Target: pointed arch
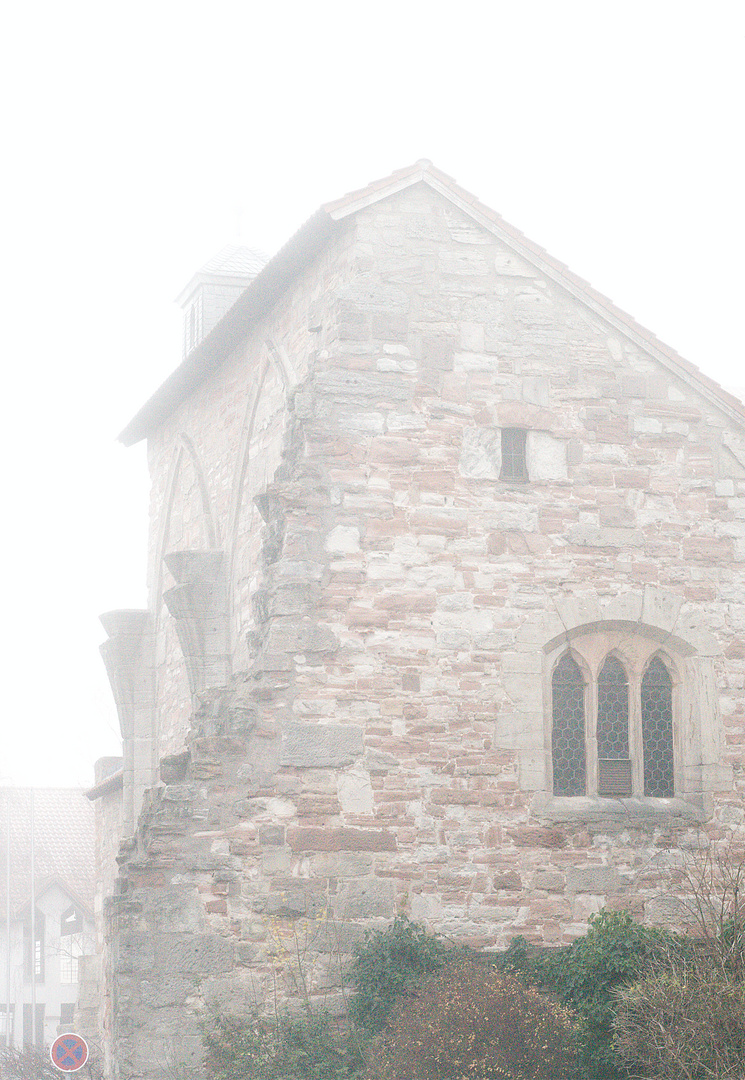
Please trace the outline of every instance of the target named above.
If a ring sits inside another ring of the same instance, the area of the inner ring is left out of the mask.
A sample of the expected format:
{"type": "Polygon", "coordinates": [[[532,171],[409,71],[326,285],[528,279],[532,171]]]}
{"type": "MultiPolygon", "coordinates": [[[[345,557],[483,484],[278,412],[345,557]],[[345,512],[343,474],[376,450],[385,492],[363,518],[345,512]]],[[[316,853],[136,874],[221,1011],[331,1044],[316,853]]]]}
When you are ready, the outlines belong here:
{"type": "Polygon", "coordinates": [[[585,681],[580,666],[568,650],[560,658],[554,669],[552,677],[552,758],[554,795],[562,796],[585,795],[587,782],[585,735],[585,681]]]}
{"type": "Polygon", "coordinates": [[[674,751],[673,728],[673,681],[669,670],[660,655],[656,654],[648,664],[641,681],[641,716],[643,755],[644,789],[645,797],[674,797],[674,751]]]}
{"type": "Polygon", "coordinates": [[[288,400],[297,380],[286,354],[270,338],[264,342],[257,364],[255,381],[246,400],[236,461],[226,539],[228,558],[227,582],[230,593],[230,609],[233,614],[231,632],[237,641],[250,611],[250,597],[256,586],[256,577],[260,559],[261,536],[263,524],[254,502],[256,496],[265,492],[272,481],[281,459],[289,415],[288,400]]]}
{"type": "Polygon", "coordinates": [[[629,683],[626,669],[616,653],[612,652],[606,658],[598,674],[597,731],[598,755],[599,759],[627,759],[629,755],[629,683]]]}

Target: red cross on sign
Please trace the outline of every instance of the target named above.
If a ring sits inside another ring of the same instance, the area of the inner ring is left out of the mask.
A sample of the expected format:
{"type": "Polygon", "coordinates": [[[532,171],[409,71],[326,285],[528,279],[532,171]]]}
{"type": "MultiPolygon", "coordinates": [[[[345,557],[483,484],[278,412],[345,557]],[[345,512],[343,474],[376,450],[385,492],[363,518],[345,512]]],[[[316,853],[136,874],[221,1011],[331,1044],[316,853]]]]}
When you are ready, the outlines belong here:
{"type": "Polygon", "coordinates": [[[88,1058],[88,1046],[83,1038],[73,1033],[67,1033],[58,1037],[51,1046],[50,1054],[53,1065],[62,1072],[73,1072],[79,1070],[86,1062],[88,1058]]]}

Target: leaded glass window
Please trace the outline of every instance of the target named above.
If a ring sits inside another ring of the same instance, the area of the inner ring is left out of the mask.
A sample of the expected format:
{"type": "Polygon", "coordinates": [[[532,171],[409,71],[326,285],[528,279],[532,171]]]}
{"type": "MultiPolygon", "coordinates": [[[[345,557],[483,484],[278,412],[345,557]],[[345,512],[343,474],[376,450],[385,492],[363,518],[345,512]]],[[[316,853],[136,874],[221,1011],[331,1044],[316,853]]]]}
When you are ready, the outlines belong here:
{"type": "Polygon", "coordinates": [[[555,668],[552,679],[552,702],[553,724],[552,747],[554,795],[571,796],[584,795],[586,790],[585,729],[585,685],[579,665],[569,654],[565,654],[555,668]]]}
{"type": "Polygon", "coordinates": [[[642,679],[641,694],[642,736],[644,761],[644,795],[652,797],[672,797],[674,793],[674,772],[672,694],[672,681],[666,665],[656,656],[649,665],[642,679]]]}
{"type": "Polygon", "coordinates": [[[609,759],[629,758],[629,699],[628,680],[623,665],[615,656],[608,656],[598,676],[598,709],[597,728],[598,754],[600,758],[609,759]]]}

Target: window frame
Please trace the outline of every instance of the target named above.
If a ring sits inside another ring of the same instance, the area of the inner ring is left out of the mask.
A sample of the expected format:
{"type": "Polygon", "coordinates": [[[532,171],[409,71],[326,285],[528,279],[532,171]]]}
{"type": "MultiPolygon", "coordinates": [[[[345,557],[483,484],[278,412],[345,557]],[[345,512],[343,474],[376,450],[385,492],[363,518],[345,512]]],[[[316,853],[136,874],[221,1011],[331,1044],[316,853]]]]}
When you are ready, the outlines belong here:
{"type": "Polygon", "coordinates": [[[665,805],[684,795],[681,738],[682,698],[684,689],[680,661],[653,636],[601,629],[596,627],[574,636],[568,644],[565,639],[548,654],[547,719],[547,791],[551,799],[572,802],[585,797],[603,804],[633,799],[651,805],[665,805]],[[585,684],[585,763],[586,785],[585,795],[554,795],[553,772],[553,674],[562,657],[568,652],[580,668],[585,684]],[[600,795],[599,790],[598,718],[598,677],[606,661],[612,655],[624,666],[629,688],[629,755],[631,762],[631,793],[627,795],[600,795]],[[666,668],[671,680],[673,773],[673,793],[669,797],[645,795],[641,701],[641,681],[649,664],[658,657],[666,668]]]}
{"type": "Polygon", "coordinates": [[[528,483],[530,479],[528,456],[528,441],[529,429],[522,427],[501,427],[500,432],[500,448],[501,460],[499,480],[508,483],[528,483]],[[519,460],[519,472],[513,469],[515,459],[519,460]],[[514,452],[516,446],[506,446],[511,441],[517,445],[518,453],[514,452]],[[510,471],[507,471],[506,462],[510,460],[510,471]]]}

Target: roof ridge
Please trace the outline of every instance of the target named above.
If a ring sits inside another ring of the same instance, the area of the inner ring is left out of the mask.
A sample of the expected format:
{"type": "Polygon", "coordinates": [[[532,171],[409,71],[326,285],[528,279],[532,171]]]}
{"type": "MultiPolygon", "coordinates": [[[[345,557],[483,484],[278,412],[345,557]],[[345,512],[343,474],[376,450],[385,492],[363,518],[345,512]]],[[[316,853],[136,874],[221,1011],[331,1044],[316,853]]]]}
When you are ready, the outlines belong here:
{"type": "Polygon", "coordinates": [[[332,234],[337,223],[361,208],[418,182],[427,183],[464,210],[496,228],[504,242],[515,245],[523,258],[539,260],[541,270],[573,293],[577,299],[595,305],[596,313],[621,324],[621,332],[635,334],[641,347],[647,346],[655,351],[660,362],[670,361],[674,367],[696,379],[704,393],[712,395],[741,423],[745,423],[745,405],[694,364],[684,358],[606,296],[468,191],[425,157],[410,165],[322,205],[263,267],[233,307],[147,401],[118,436],[128,446],[145,437],[204,379],[215,369],[251,325],[251,319],[266,312],[332,234]]]}

